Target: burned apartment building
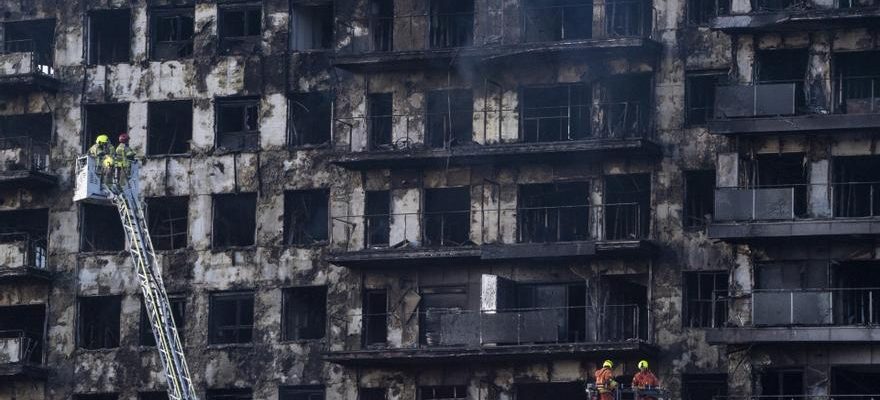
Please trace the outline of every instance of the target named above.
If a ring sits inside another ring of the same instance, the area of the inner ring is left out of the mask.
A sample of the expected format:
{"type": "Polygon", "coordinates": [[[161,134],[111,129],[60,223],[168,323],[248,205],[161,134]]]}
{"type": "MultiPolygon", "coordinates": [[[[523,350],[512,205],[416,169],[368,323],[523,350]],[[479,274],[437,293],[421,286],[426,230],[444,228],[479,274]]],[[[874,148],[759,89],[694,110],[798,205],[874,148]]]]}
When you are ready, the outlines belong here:
{"type": "Polygon", "coordinates": [[[118,214],[112,206],[72,202],[74,161],[101,134],[128,133],[143,160],[140,177],[146,215],[198,393],[207,400],[436,400],[584,399],[583,386],[604,359],[613,359],[619,380],[627,385],[639,359],[648,359],[672,399],[877,396],[880,368],[875,341],[880,339],[880,159],[875,130],[880,129],[880,4],[870,0],[0,0],[0,399],[163,400],[165,382],[118,214]]]}

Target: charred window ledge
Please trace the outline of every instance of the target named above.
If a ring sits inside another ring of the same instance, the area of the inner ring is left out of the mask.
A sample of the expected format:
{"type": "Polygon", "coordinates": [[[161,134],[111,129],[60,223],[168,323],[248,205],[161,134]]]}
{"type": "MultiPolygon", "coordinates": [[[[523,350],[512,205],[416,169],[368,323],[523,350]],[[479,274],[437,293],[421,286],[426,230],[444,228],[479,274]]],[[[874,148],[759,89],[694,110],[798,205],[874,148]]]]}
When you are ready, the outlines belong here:
{"type": "Polygon", "coordinates": [[[0,266],[0,283],[21,282],[47,282],[52,280],[54,275],[52,272],[44,269],[27,266],[0,266]]]}
{"type": "Polygon", "coordinates": [[[875,342],[880,340],[880,328],[868,326],[839,326],[835,327],[736,327],[706,330],[706,339],[709,344],[744,344],[767,343],[846,343],[875,342]]]}
{"type": "Polygon", "coordinates": [[[237,343],[215,344],[208,344],[204,347],[208,350],[213,350],[217,351],[222,350],[230,350],[245,349],[252,350],[256,347],[254,343],[237,343]]]}
{"type": "Polygon", "coordinates": [[[49,367],[18,363],[0,363],[0,377],[7,378],[39,380],[47,380],[49,375],[49,367]]]}
{"type": "Polygon", "coordinates": [[[799,31],[815,29],[834,29],[853,28],[861,26],[871,26],[880,20],[880,6],[870,8],[839,8],[804,10],[791,10],[760,12],[742,15],[732,15],[720,16],[713,20],[710,26],[713,29],[731,33],[771,31],[799,31]]]}

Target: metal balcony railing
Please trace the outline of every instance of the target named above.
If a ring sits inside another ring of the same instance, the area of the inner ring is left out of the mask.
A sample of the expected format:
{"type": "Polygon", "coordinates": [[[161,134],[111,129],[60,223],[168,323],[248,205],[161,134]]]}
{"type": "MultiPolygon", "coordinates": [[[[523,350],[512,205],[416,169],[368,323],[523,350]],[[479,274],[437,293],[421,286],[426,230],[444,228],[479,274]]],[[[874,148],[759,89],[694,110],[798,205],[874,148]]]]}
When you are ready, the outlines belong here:
{"type": "MultiPolygon", "coordinates": [[[[750,293],[752,326],[874,326],[880,324],[880,288],[819,288],[815,289],[755,289],[750,293]]],[[[715,306],[727,308],[734,299],[719,295],[714,302],[715,306]]]]}
{"type": "Polygon", "coordinates": [[[45,237],[41,238],[36,238],[29,234],[24,232],[16,232],[6,233],[0,232],[0,267],[28,267],[47,270],[47,241],[45,237]]]}
{"type": "Polygon", "coordinates": [[[523,27],[525,42],[538,42],[583,39],[589,39],[592,35],[592,24],[593,6],[592,2],[584,2],[580,4],[553,5],[536,7],[524,7],[523,12],[523,27]]]}
{"type": "Polygon", "coordinates": [[[363,243],[363,248],[379,248],[404,244],[408,247],[441,247],[474,245],[477,237],[481,243],[501,243],[512,240],[519,243],[545,243],[579,241],[622,241],[643,239],[648,235],[639,203],[620,203],[614,204],[546,207],[530,207],[434,212],[423,212],[382,214],[334,217],[333,221],[344,234],[334,236],[332,247],[355,251],[361,248],[357,243],[363,243]],[[515,233],[508,233],[500,226],[506,223],[516,223],[515,233]]]}
{"type": "Polygon", "coordinates": [[[49,172],[49,144],[44,142],[37,141],[27,136],[0,138],[0,172],[12,170],[27,170],[35,172],[49,172]]]}
{"type": "Polygon", "coordinates": [[[51,49],[39,49],[35,41],[27,39],[28,40],[7,40],[2,42],[3,46],[1,54],[22,53],[31,53],[28,59],[30,63],[28,73],[36,73],[51,76],[55,74],[51,49]]]}
{"type": "Polygon", "coordinates": [[[874,218],[880,216],[880,182],[831,182],[823,184],[804,184],[770,185],[743,187],[718,187],[715,192],[715,211],[713,218],[715,222],[746,221],[763,221],[809,219],[831,219],[874,218]]]}
{"type": "Polygon", "coordinates": [[[0,364],[15,364],[17,363],[42,365],[42,335],[24,330],[0,330],[0,364]]]}
{"type": "Polygon", "coordinates": [[[473,32],[474,12],[462,12],[460,13],[441,13],[383,16],[372,16],[348,19],[339,23],[337,32],[344,34],[341,47],[336,50],[342,54],[355,54],[379,52],[421,50],[465,47],[473,45],[473,32]]]}
{"type": "Polygon", "coordinates": [[[641,305],[628,304],[622,305],[502,309],[481,311],[443,308],[422,309],[412,315],[403,316],[397,313],[363,314],[353,314],[337,319],[331,319],[330,324],[338,326],[348,335],[361,334],[360,342],[349,342],[346,346],[348,351],[381,347],[387,341],[387,326],[418,325],[420,336],[418,343],[404,344],[401,348],[422,349],[452,347],[466,349],[530,344],[539,345],[590,343],[611,343],[649,340],[649,330],[647,322],[647,308],[641,305]]]}

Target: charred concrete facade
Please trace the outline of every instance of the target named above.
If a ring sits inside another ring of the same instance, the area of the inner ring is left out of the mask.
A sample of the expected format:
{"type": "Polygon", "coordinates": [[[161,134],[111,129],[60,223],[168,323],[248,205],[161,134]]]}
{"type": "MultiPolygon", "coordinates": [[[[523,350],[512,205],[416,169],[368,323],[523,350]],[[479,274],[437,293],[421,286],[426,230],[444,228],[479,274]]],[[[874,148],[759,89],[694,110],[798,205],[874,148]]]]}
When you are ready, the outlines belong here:
{"type": "Polygon", "coordinates": [[[143,161],[140,178],[150,226],[199,394],[208,399],[478,399],[583,398],[582,384],[604,359],[615,359],[617,375],[632,376],[637,360],[648,359],[672,397],[873,394],[876,327],[876,214],[878,108],[877,10],[872,3],[652,0],[537,1],[519,0],[429,0],[249,1],[224,0],[42,1],[0,3],[0,158],[0,399],[160,399],[165,380],[141,313],[138,284],[113,208],[72,203],[74,161],[100,133],[128,132],[143,161]]]}

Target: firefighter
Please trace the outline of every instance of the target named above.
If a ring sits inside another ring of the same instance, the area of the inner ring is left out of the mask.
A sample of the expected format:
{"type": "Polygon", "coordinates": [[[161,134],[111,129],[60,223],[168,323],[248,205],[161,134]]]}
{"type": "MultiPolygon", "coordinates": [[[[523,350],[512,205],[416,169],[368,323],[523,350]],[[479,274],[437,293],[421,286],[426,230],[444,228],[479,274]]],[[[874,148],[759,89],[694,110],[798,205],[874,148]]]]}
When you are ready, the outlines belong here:
{"type": "MultiPolygon", "coordinates": [[[[650,371],[648,363],[646,360],[640,360],[638,364],[639,372],[634,375],[632,382],[632,387],[639,391],[655,388],[659,385],[659,381],[655,375],[650,371]]],[[[656,400],[656,398],[651,396],[643,396],[639,395],[638,400],[656,400]]]]}
{"type": "Polygon", "coordinates": [[[114,165],[116,169],[117,178],[117,182],[120,182],[123,177],[127,178],[129,176],[131,164],[135,159],[136,153],[129,147],[129,136],[125,133],[121,133],[118,138],[118,144],[115,150],[114,158],[114,165]]]}
{"type": "Polygon", "coordinates": [[[613,363],[610,359],[603,362],[603,367],[595,372],[595,382],[597,390],[599,394],[599,400],[614,400],[614,394],[619,384],[614,379],[612,371],[613,363]]]}
{"type": "Polygon", "coordinates": [[[97,164],[96,171],[98,173],[102,183],[107,184],[112,176],[113,160],[113,150],[112,145],[109,141],[109,136],[105,134],[101,134],[96,137],[95,143],[89,148],[88,155],[95,159],[97,164]]]}

